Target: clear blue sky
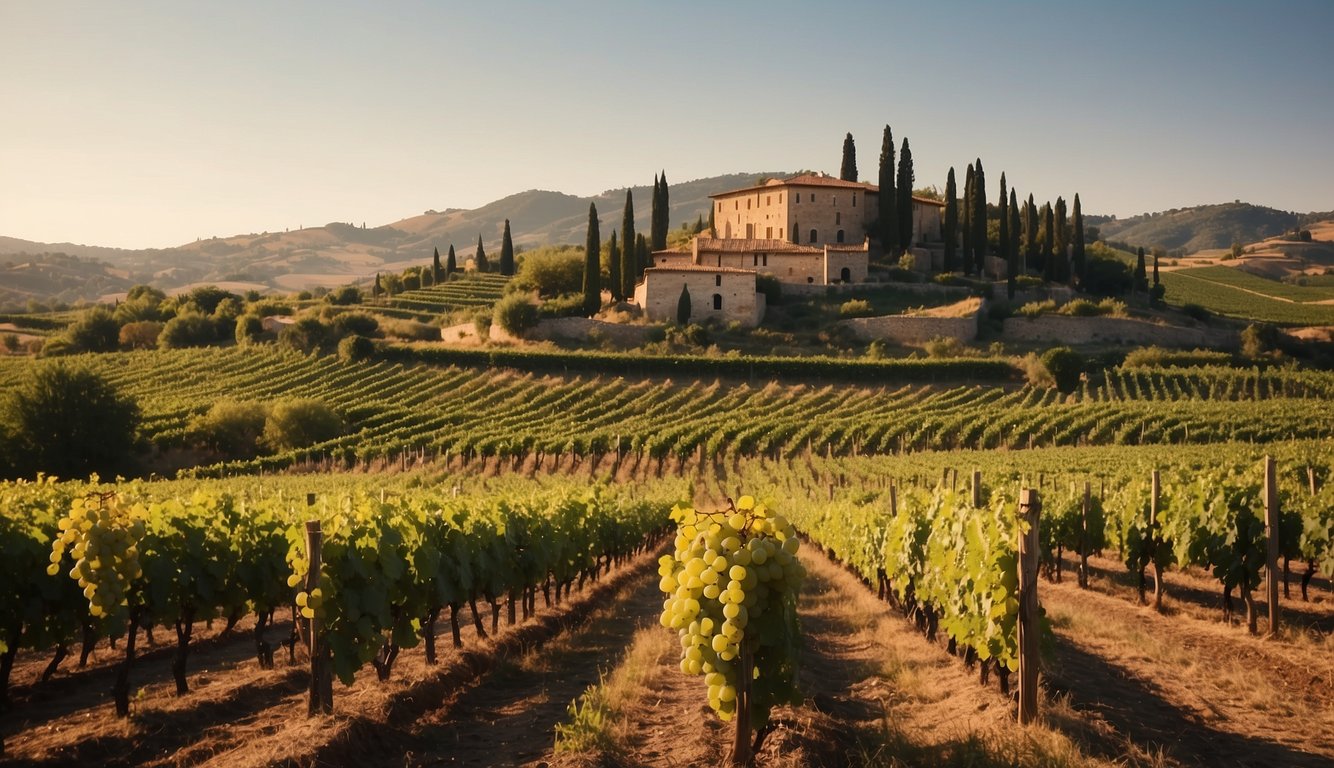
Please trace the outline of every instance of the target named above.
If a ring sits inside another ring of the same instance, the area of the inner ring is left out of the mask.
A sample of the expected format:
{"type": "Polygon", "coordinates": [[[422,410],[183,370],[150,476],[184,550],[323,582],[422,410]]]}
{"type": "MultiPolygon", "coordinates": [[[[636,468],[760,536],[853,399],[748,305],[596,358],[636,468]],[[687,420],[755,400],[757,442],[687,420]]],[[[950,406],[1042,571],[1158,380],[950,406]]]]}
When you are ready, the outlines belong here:
{"type": "Polygon", "coordinates": [[[473,207],[514,192],[538,187],[583,195],[649,181],[662,168],[674,182],[724,173],[809,168],[837,173],[844,133],[854,133],[862,178],[874,181],[883,125],[911,141],[918,185],[943,185],[947,170],[982,157],[993,199],[1002,170],[1020,193],[1043,200],[1080,193],[1085,212],[1121,215],[1236,199],[1297,211],[1334,210],[1334,2],[987,2],[524,2],[87,2],[0,0],[0,236],[127,247],[163,247],[211,236],[346,221],[382,224],[432,208],[473,207]]]}

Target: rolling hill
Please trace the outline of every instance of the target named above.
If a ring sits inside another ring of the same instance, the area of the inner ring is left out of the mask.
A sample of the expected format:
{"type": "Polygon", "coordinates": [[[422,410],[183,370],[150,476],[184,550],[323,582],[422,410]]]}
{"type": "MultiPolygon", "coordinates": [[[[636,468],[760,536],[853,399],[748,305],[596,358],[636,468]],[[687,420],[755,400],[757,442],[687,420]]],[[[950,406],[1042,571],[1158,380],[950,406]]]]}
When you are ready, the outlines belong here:
{"type": "Polygon", "coordinates": [[[1187,254],[1209,249],[1228,248],[1234,243],[1252,243],[1296,229],[1303,220],[1298,214],[1240,202],[1214,205],[1206,205],[1148,214],[1125,219],[1110,219],[1096,221],[1103,239],[1147,248],[1160,247],[1169,250],[1182,250],[1187,254]]]}
{"type": "MultiPolygon", "coordinates": [[[[551,191],[531,190],[511,195],[475,209],[431,210],[374,228],[341,223],[284,232],[252,233],[202,240],[167,249],[127,250],[70,244],[45,244],[0,236],[0,264],[18,265],[40,260],[60,262],[65,270],[81,264],[96,275],[108,270],[136,282],[148,282],[167,291],[178,290],[203,282],[255,285],[283,291],[339,285],[369,278],[378,271],[397,270],[428,261],[437,246],[443,252],[453,243],[461,262],[473,255],[479,234],[489,255],[498,254],[505,220],[509,218],[516,249],[551,244],[584,242],[589,204],[596,203],[603,235],[620,229],[626,190],[620,187],[588,198],[551,191]],[[52,254],[82,257],[72,261],[52,254]]],[[[709,194],[753,183],[759,176],[780,174],[744,173],[711,177],[670,185],[670,223],[674,228],[708,214],[709,194]]],[[[29,299],[93,300],[129,287],[97,279],[79,280],[66,275],[64,280],[14,282],[14,289],[0,298],[0,304],[21,305],[29,299]]],[[[651,204],[651,185],[633,187],[637,232],[648,233],[651,204]]]]}

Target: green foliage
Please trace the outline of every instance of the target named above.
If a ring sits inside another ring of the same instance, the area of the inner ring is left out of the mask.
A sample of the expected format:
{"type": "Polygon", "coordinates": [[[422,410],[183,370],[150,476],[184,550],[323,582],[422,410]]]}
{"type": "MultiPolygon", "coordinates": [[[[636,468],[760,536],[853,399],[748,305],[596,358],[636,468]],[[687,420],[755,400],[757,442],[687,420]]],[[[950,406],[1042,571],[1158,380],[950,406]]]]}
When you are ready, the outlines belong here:
{"type": "Polygon", "coordinates": [[[198,286],[187,295],[189,304],[193,304],[198,311],[205,315],[212,315],[217,309],[220,303],[227,299],[241,299],[237,295],[213,285],[198,286]]]}
{"type": "Polygon", "coordinates": [[[255,315],[247,314],[237,318],[235,329],[235,340],[238,345],[258,343],[264,332],[262,319],[255,315]]]}
{"type": "Polygon", "coordinates": [[[691,298],[687,287],[683,282],[682,291],[678,299],[676,314],[676,320],[678,325],[684,326],[689,323],[692,312],[692,307],[691,298]]]}
{"type": "Polygon", "coordinates": [[[601,308],[601,273],[600,264],[601,240],[597,210],[595,204],[590,203],[586,236],[584,268],[582,285],[584,315],[591,317],[601,308]]]}
{"type": "Polygon", "coordinates": [[[1233,362],[1232,355],[1225,352],[1197,349],[1188,351],[1168,349],[1156,346],[1150,346],[1133,350],[1126,355],[1122,366],[1129,368],[1163,368],[1219,366],[1230,366],[1233,362]]]}
{"type": "Polygon", "coordinates": [[[177,315],[165,324],[158,338],[158,346],[163,349],[177,349],[189,347],[207,346],[217,341],[219,337],[217,324],[210,317],[192,312],[177,315]]]}
{"type": "Polygon", "coordinates": [[[519,292],[535,292],[543,299],[565,294],[578,293],[582,287],[584,263],[584,252],[576,246],[559,246],[546,246],[523,254],[518,266],[517,273],[505,290],[519,292]]]}
{"type": "Polygon", "coordinates": [[[269,450],[280,451],[309,446],[332,439],[343,433],[345,427],[344,418],[322,401],[310,398],[279,399],[272,404],[265,422],[261,440],[269,450]]]}
{"type": "Polygon", "coordinates": [[[627,188],[621,228],[622,258],[620,270],[621,283],[618,291],[613,288],[613,292],[623,297],[633,296],[635,284],[643,272],[638,259],[633,198],[631,189],[627,188]]]}
{"type": "MultiPolygon", "coordinates": [[[[890,126],[887,124],[884,129],[879,164],[878,187],[879,185],[878,206],[879,237],[883,251],[889,253],[897,250],[900,240],[898,232],[899,222],[898,217],[895,184],[896,172],[895,147],[890,126]]],[[[794,225],[794,231],[798,231],[794,225]]]]}
{"type": "Polygon", "coordinates": [[[333,317],[332,328],[333,335],[340,338],[350,335],[356,335],[364,337],[374,337],[379,331],[379,321],[373,316],[364,312],[343,312],[333,317]]]}
{"type": "Polygon", "coordinates": [[[163,323],[155,321],[137,321],[127,323],[121,327],[118,336],[119,347],[127,349],[151,349],[157,347],[160,334],[165,327],[163,323]]]}
{"type": "Polygon", "coordinates": [[[1278,348],[1280,340],[1280,332],[1273,326],[1262,324],[1250,324],[1241,332],[1241,351],[1243,356],[1253,359],[1264,358],[1278,348]]]}
{"type": "Polygon", "coordinates": [[[314,317],[305,317],[282,329],[278,337],[278,342],[281,347],[303,353],[309,353],[318,350],[330,340],[330,329],[314,317]]]}
{"type": "Polygon", "coordinates": [[[839,315],[845,318],[867,317],[872,315],[873,311],[869,302],[863,299],[852,299],[841,304],[839,308],[839,315]]]}
{"type": "Polygon", "coordinates": [[[502,244],[501,253],[499,261],[499,271],[501,275],[508,276],[514,275],[515,271],[515,256],[509,219],[505,219],[502,238],[502,244]]]}
{"type": "Polygon", "coordinates": [[[764,295],[766,299],[766,306],[772,307],[781,304],[783,298],[782,287],[782,283],[776,276],[762,273],[756,273],[756,292],[764,295]]]}
{"type": "Polygon", "coordinates": [[[842,149],[842,158],[839,178],[844,181],[858,182],[858,171],[856,161],[856,153],[854,140],[852,135],[849,131],[845,138],[842,149]]]}
{"type": "Polygon", "coordinates": [[[1100,233],[1104,239],[1160,247],[1170,250],[1180,249],[1186,253],[1209,249],[1229,248],[1234,241],[1255,242],[1284,233],[1298,226],[1298,217],[1291,213],[1245,203],[1226,203],[1185,208],[1108,221],[1101,224],[1100,233]]]}
{"type": "Polygon", "coordinates": [[[536,327],[539,320],[538,308],[528,300],[527,296],[520,294],[510,294],[495,305],[492,320],[492,325],[497,325],[511,335],[518,337],[522,337],[526,331],[536,327]]]}
{"type": "Polygon", "coordinates": [[[362,303],[363,297],[361,290],[354,285],[346,285],[332,290],[324,297],[325,301],[333,305],[340,306],[344,306],[358,304],[362,303]]]}
{"type": "Polygon", "coordinates": [[[898,191],[896,198],[898,224],[899,250],[908,250],[912,245],[913,234],[912,201],[911,192],[915,179],[912,155],[907,138],[904,137],[900,151],[898,171],[895,185],[898,191]]]}
{"type": "Polygon", "coordinates": [[[191,419],[186,430],[187,438],[192,443],[232,458],[247,458],[255,455],[258,451],[268,415],[268,406],[263,403],[250,401],[244,402],[231,399],[224,399],[214,403],[208,411],[191,419]]]}
{"type": "Polygon", "coordinates": [[[82,478],[94,473],[113,475],[128,469],[140,420],[138,405],[100,375],[87,369],[57,362],[36,366],[25,380],[4,394],[0,402],[0,474],[7,478],[32,477],[40,472],[66,478],[82,478]]]}
{"type": "Polygon", "coordinates": [[[479,234],[476,248],[474,256],[474,267],[477,272],[484,273],[490,271],[490,266],[484,249],[481,235],[479,234]]]}
{"type": "Polygon", "coordinates": [[[1041,356],[1041,361],[1055,383],[1056,388],[1063,393],[1071,393],[1078,387],[1084,366],[1083,357],[1069,347],[1055,347],[1044,352],[1041,356]]]}
{"type": "Polygon", "coordinates": [[[118,347],[120,327],[110,311],[102,307],[96,307],[82,314],[67,330],[66,335],[72,347],[76,350],[84,352],[102,352],[113,351],[118,347]]]}
{"type": "Polygon", "coordinates": [[[373,356],[375,349],[374,343],[371,339],[361,335],[350,335],[340,340],[337,350],[339,359],[346,362],[354,362],[368,359],[373,356]]]}
{"type": "Polygon", "coordinates": [[[943,232],[944,244],[943,271],[950,272],[957,270],[957,252],[959,232],[959,217],[956,182],[954,168],[951,166],[948,172],[946,185],[945,198],[946,205],[944,213],[943,232]]]}

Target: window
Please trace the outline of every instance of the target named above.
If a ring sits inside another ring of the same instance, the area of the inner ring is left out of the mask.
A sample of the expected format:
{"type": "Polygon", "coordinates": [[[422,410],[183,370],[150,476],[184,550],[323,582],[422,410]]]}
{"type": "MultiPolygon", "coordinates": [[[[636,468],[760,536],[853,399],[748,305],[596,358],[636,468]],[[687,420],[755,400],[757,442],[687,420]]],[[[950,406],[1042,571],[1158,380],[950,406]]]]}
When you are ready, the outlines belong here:
{"type": "Polygon", "coordinates": [[[715,285],[716,287],[720,287],[722,282],[720,273],[719,275],[715,275],[715,285]]]}
{"type": "Polygon", "coordinates": [[[782,194],[781,192],[779,195],[779,204],[781,205],[783,201],[782,194]]]}
{"type": "Polygon", "coordinates": [[[761,254],[762,260],[762,266],[768,267],[767,266],[767,253],[765,254],[761,254]]]}
{"type": "Polygon", "coordinates": [[[836,207],[837,205],[837,199],[836,195],[831,195],[831,204],[836,207]]]}
{"type": "Polygon", "coordinates": [[[843,243],[845,235],[844,234],[844,230],[841,229],[836,232],[836,243],[843,243]]]}
{"type": "Polygon", "coordinates": [[[753,265],[751,266],[758,266],[758,258],[759,260],[758,254],[753,254],[753,265]]]}
{"type": "Polygon", "coordinates": [[[739,210],[739,201],[734,201],[734,210],[739,210]]]}
{"type": "Polygon", "coordinates": [[[713,294],[713,310],[722,310],[722,298],[721,294],[713,294]]]}
{"type": "Polygon", "coordinates": [[[767,195],[765,199],[766,200],[765,205],[767,206],[772,204],[772,197],[767,195]]]}
{"type": "Polygon", "coordinates": [[[841,212],[836,212],[836,225],[841,225],[841,212]]]}
{"type": "Polygon", "coordinates": [[[794,274],[794,269],[791,267],[790,266],[788,272],[789,276],[790,276],[794,274]]]}
{"type": "Polygon", "coordinates": [[[818,234],[816,229],[811,229],[809,233],[809,243],[815,243],[818,238],[818,234]]]}
{"type": "Polygon", "coordinates": [[[841,278],[842,282],[847,283],[851,283],[851,277],[850,268],[844,267],[841,271],[841,278]]]}
{"type": "Polygon", "coordinates": [[[748,204],[747,207],[749,211],[751,208],[751,202],[749,198],[748,197],[747,204],[748,204]]]}
{"type": "Polygon", "coordinates": [[[766,227],[766,239],[772,239],[773,235],[773,227],[766,227]]]}
{"type": "Polygon", "coordinates": [[[723,210],[723,205],[720,201],[717,205],[717,211],[720,212],[723,210]]]}
{"type": "Polygon", "coordinates": [[[857,198],[855,192],[852,196],[852,207],[856,207],[857,202],[857,198]]]}
{"type": "MultiPolygon", "coordinates": [[[[801,197],[799,193],[794,197],[794,204],[799,204],[800,202],[801,197]]],[[[781,201],[781,195],[780,197],[780,203],[781,201]]]]}
{"type": "Polygon", "coordinates": [[[815,197],[816,197],[815,193],[811,193],[810,196],[810,202],[815,202],[815,197]]]}

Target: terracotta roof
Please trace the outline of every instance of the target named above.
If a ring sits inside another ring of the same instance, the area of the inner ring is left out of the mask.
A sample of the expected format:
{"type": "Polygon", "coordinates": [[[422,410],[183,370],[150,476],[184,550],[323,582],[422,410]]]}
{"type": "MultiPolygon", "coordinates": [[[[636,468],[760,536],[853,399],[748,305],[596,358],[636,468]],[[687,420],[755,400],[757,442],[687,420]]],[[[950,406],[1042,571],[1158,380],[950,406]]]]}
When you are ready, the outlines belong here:
{"type": "Polygon", "coordinates": [[[878,187],[867,183],[846,181],[835,177],[807,173],[779,180],[771,179],[767,183],[710,195],[710,199],[767,189],[773,189],[786,186],[811,186],[856,189],[871,193],[878,193],[878,187]]]}
{"type": "Polygon", "coordinates": [[[946,203],[942,201],[915,195],[911,197],[915,202],[942,207],[946,207],[946,203]]]}
{"type": "Polygon", "coordinates": [[[650,267],[645,269],[645,273],[650,272],[666,273],[677,272],[698,272],[724,274],[736,274],[751,275],[755,274],[755,270],[726,267],[721,267],[690,264],[692,265],[650,267]]]}
{"type": "Polygon", "coordinates": [[[717,238],[706,238],[700,237],[698,245],[700,252],[744,253],[761,252],[782,252],[819,253],[823,252],[823,247],[797,244],[784,240],[775,239],[717,238]]]}

